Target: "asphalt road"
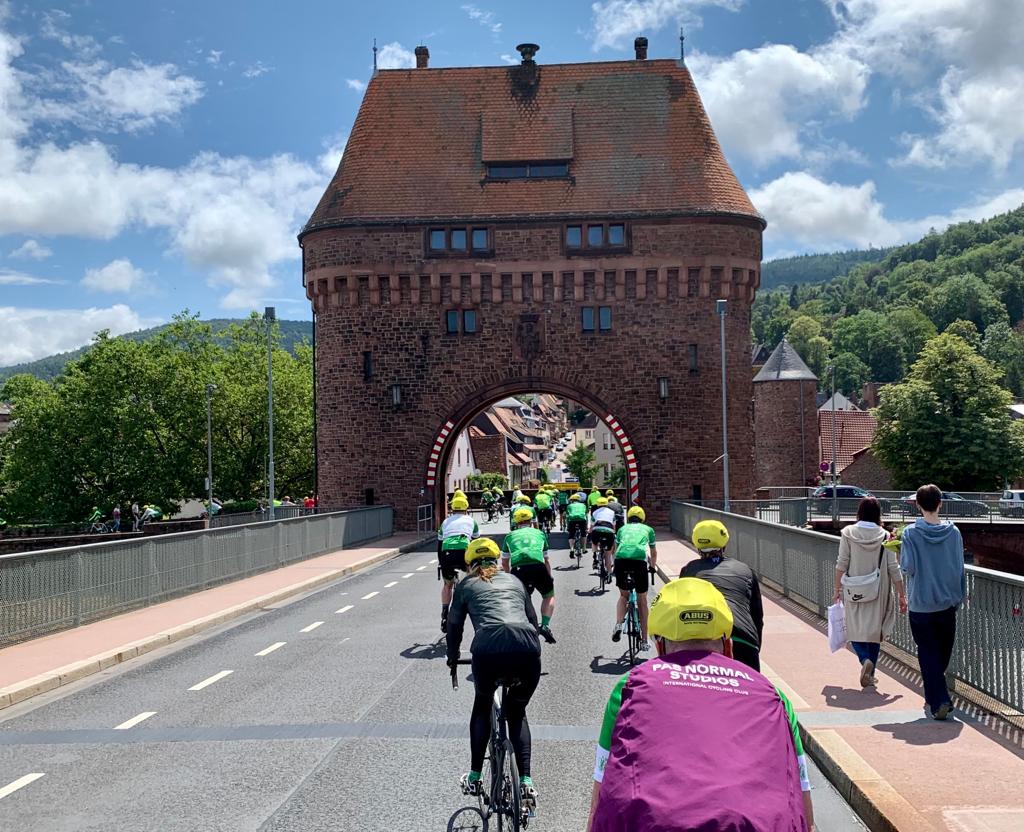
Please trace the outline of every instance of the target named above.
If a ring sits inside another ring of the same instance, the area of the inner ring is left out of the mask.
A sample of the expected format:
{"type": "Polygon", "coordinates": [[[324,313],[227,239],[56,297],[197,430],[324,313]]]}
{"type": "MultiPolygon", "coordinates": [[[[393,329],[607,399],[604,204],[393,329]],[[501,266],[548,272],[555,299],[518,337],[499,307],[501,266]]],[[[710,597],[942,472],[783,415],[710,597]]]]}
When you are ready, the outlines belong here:
{"type": "MultiPolygon", "coordinates": [[[[451,813],[467,802],[458,792],[457,780],[468,767],[467,721],[473,695],[470,681],[453,693],[440,644],[438,588],[432,548],[396,559],[198,638],[183,642],[2,712],[0,727],[0,829],[39,832],[109,830],[317,832],[331,830],[444,830],[451,813]]],[[[534,778],[541,795],[532,830],[583,830],[588,807],[595,738],[609,689],[626,667],[610,637],[614,607],[612,595],[594,595],[596,580],[587,569],[571,570],[565,548],[554,553],[558,605],[552,625],[559,643],[543,648],[545,674],[529,710],[534,738],[534,778]]],[[[812,772],[818,828],[824,832],[864,829],[851,811],[815,768],[812,772]]]]}

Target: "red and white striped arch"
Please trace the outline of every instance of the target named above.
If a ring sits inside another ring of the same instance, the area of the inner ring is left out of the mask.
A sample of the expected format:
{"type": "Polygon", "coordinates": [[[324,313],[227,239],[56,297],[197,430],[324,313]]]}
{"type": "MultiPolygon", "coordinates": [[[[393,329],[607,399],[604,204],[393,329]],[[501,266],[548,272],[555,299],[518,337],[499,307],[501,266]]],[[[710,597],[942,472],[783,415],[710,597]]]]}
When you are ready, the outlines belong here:
{"type": "MultiPolygon", "coordinates": [[[[426,485],[429,489],[434,487],[438,476],[438,468],[443,448],[444,445],[454,429],[454,423],[449,420],[444,425],[437,436],[433,445],[428,463],[426,485]]],[[[441,470],[441,475],[443,478],[445,472],[441,470]]]]}
{"type": "Polygon", "coordinates": [[[628,436],[613,415],[608,413],[605,420],[615,435],[622,450],[625,462],[630,499],[630,503],[637,503],[639,498],[639,490],[638,467],[635,453],[628,436]]]}

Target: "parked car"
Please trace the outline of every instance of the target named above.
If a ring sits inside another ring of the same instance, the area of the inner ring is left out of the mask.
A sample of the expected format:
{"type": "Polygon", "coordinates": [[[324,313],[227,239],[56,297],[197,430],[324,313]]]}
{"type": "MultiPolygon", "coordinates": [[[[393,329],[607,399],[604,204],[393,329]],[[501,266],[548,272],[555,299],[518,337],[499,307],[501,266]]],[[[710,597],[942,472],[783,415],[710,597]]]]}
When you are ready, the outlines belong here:
{"type": "MultiPolygon", "coordinates": [[[[976,500],[970,500],[955,492],[942,492],[942,506],[940,510],[941,514],[948,517],[982,517],[989,515],[989,506],[984,502],[976,500]]],[[[916,502],[916,493],[911,493],[902,499],[906,509],[910,513],[915,515],[919,513],[916,502]]]]}
{"type": "Polygon", "coordinates": [[[999,511],[1001,515],[1013,517],[1024,517],[1024,490],[1016,489],[1010,489],[1004,491],[998,503],[999,507],[999,511]]]}
{"type": "MultiPolygon", "coordinates": [[[[855,514],[860,501],[863,497],[875,496],[871,492],[859,487],[850,485],[837,485],[835,495],[838,512],[842,514],[855,514]]],[[[811,496],[811,510],[823,514],[831,514],[833,498],[833,488],[831,484],[820,486],[815,489],[811,496]]],[[[881,498],[877,498],[883,513],[891,511],[891,502],[881,498]]]]}

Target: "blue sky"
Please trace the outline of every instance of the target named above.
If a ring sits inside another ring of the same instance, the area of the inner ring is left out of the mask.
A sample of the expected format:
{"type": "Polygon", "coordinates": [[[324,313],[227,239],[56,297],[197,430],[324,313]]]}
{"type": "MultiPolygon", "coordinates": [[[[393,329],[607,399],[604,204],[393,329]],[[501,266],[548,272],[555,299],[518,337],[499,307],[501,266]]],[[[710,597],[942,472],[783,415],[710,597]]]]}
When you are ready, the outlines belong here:
{"type": "Polygon", "coordinates": [[[897,243],[961,219],[986,217],[1024,203],[1024,5],[1017,0],[598,0],[594,2],[305,2],[300,6],[267,0],[32,2],[0,0],[0,366],[80,346],[100,327],[122,332],[164,321],[186,307],[207,317],[238,316],[272,303],[284,318],[308,318],[295,237],[334,171],[371,72],[373,38],[383,66],[409,66],[415,44],[429,45],[432,66],[499,65],[512,60],[517,42],[538,42],[540,63],[605,60],[631,55],[634,36],[648,36],[651,57],[677,57],[679,26],[685,26],[687,59],[728,158],[767,222],[766,256],[897,243]]]}

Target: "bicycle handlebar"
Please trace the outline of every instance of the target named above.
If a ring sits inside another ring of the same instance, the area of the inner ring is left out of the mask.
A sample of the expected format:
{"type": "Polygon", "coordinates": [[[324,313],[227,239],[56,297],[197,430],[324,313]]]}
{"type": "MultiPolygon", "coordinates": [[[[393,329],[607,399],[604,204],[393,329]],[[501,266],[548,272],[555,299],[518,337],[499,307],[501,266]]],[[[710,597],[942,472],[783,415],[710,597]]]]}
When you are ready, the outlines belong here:
{"type": "Polygon", "coordinates": [[[457,671],[457,667],[460,665],[472,665],[472,659],[460,659],[455,660],[455,663],[450,665],[450,670],[453,690],[459,690],[457,671]]]}

